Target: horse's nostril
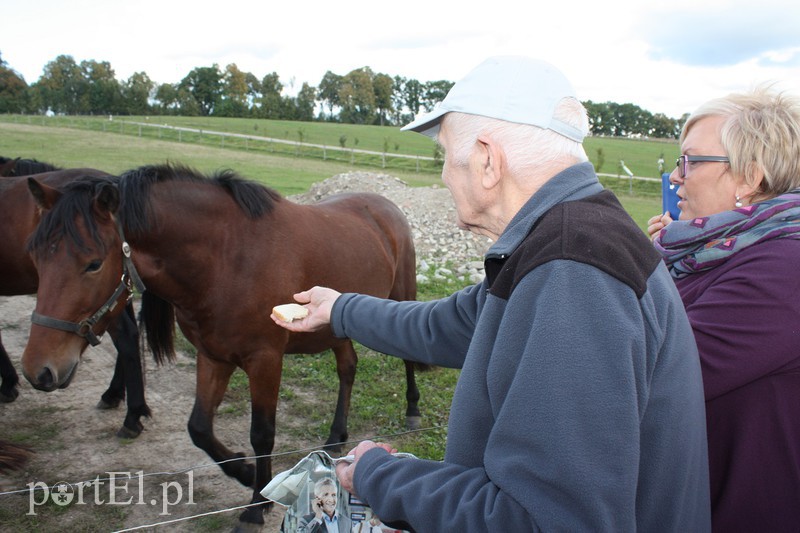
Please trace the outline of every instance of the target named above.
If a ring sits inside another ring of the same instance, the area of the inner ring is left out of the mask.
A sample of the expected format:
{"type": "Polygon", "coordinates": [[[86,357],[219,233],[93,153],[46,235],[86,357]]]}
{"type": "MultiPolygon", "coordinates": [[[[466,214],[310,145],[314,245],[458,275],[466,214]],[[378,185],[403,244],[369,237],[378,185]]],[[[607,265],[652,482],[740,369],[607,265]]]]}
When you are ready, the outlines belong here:
{"type": "Polygon", "coordinates": [[[43,389],[52,389],[54,386],[54,376],[49,368],[45,367],[39,374],[37,377],[38,386],[43,389]]]}

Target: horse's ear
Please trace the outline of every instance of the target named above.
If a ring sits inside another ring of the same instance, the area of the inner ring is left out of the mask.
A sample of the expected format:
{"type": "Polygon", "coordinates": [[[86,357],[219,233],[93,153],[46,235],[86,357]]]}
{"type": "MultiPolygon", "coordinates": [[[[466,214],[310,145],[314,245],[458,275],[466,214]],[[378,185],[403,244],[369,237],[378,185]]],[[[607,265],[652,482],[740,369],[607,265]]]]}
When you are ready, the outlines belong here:
{"type": "Polygon", "coordinates": [[[19,157],[12,159],[8,158],[0,157],[0,177],[8,177],[16,175],[15,168],[17,163],[20,159],[19,157]]]}
{"type": "Polygon", "coordinates": [[[115,214],[119,206],[119,192],[117,188],[107,182],[97,187],[94,199],[94,208],[98,214],[115,214]]]}
{"type": "Polygon", "coordinates": [[[50,210],[58,199],[62,196],[62,192],[54,188],[41,183],[30,176],[27,181],[29,189],[40,209],[45,210],[50,210]]]}

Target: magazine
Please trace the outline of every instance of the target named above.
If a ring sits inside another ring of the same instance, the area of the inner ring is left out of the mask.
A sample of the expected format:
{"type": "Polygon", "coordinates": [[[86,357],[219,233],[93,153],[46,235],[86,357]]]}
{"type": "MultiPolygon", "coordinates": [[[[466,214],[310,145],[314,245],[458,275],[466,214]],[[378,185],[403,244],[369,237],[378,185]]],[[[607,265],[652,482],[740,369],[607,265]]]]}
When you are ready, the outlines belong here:
{"type": "MultiPolygon", "coordinates": [[[[281,530],[285,533],[308,533],[327,532],[327,523],[336,524],[335,529],[341,533],[408,533],[383,524],[367,505],[343,489],[336,478],[335,469],[335,460],[323,451],[316,451],[311,453],[297,463],[294,467],[275,476],[261,492],[262,496],[287,508],[281,530]]],[[[396,456],[413,457],[413,455],[400,453],[396,456]]]]}

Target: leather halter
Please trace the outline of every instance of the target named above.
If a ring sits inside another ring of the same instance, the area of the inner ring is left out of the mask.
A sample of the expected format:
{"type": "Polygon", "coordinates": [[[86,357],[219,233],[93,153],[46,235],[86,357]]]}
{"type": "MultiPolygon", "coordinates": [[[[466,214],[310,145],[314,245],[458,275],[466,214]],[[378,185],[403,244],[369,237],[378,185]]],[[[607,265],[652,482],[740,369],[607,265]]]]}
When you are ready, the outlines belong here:
{"type": "Polygon", "coordinates": [[[91,328],[101,320],[104,316],[115,308],[119,299],[124,292],[128,293],[127,302],[133,297],[134,286],[140,293],[145,291],[145,286],[134,266],[131,256],[131,249],[124,236],[120,222],[116,220],[116,226],[122,243],[123,265],[123,270],[120,282],[111,296],[93,315],[79,322],[71,322],[42,315],[34,311],[31,317],[32,323],[49,328],[70,332],[82,337],[94,347],[101,343],[91,328]]]}

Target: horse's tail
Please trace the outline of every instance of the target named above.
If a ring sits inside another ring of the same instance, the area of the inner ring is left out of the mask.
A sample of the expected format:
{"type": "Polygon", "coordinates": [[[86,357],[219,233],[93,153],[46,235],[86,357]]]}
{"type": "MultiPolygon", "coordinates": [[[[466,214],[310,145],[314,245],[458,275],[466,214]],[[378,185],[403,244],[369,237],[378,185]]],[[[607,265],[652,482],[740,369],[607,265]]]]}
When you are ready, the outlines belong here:
{"type": "Polygon", "coordinates": [[[0,473],[6,473],[15,470],[21,470],[27,462],[31,454],[33,453],[31,449],[5,440],[0,440],[0,473]]]}
{"type": "Polygon", "coordinates": [[[159,365],[167,361],[175,361],[176,357],[174,346],[175,330],[175,313],[173,305],[148,291],[142,293],[140,316],[140,328],[144,332],[148,346],[155,360],[159,365]]]}

